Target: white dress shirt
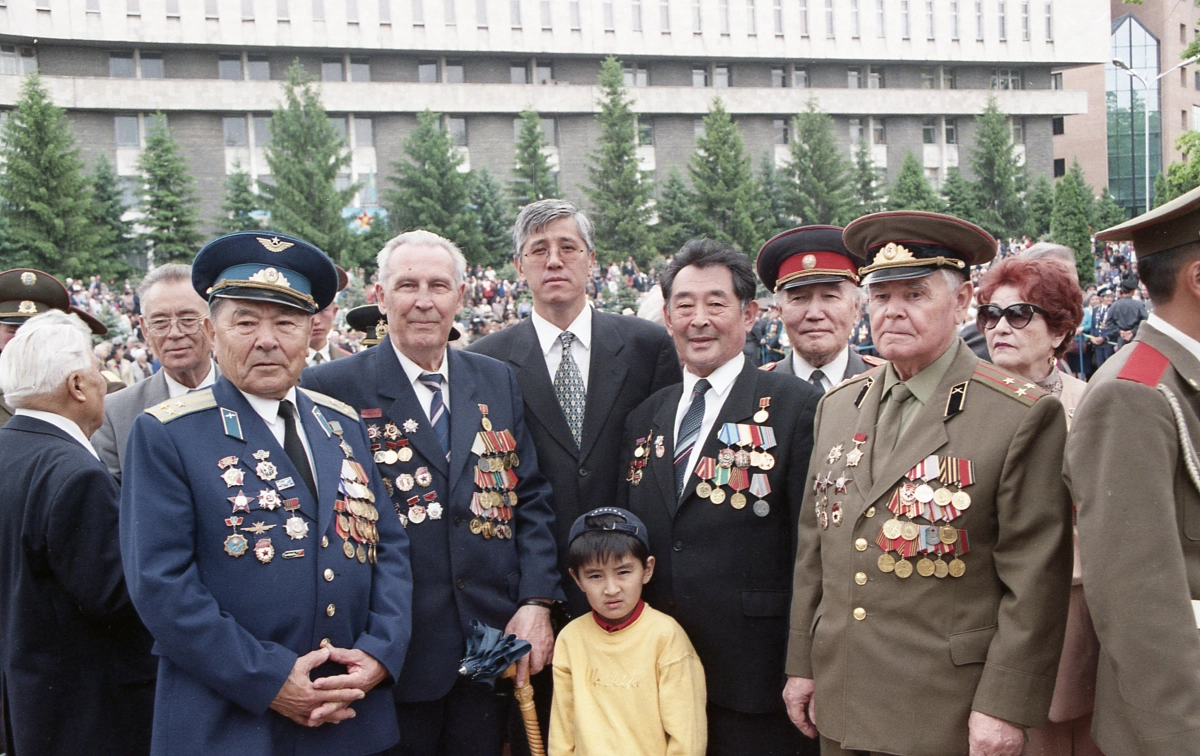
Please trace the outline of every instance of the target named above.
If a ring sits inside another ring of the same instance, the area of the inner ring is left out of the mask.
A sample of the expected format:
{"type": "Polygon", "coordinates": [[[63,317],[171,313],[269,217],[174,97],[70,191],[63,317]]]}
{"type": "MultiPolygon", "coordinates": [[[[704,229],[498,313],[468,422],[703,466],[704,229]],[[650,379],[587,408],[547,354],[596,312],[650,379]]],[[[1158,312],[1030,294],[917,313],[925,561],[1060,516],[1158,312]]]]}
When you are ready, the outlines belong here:
{"type": "Polygon", "coordinates": [[[327,341],[322,349],[316,350],[309,348],[306,363],[309,367],[318,364],[323,364],[332,360],[331,351],[331,342],[327,341]],[[314,359],[317,354],[321,354],[321,363],[315,362],[314,359]]]}
{"type": "MultiPolygon", "coordinates": [[[[700,452],[712,431],[716,419],[731,391],[732,386],[744,368],[745,360],[744,353],[739,352],[737,356],[715,370],[706,378],[712,386],[705,395],[705,411],[697,440],[686,464],[684,480],[688,480],[700,456],[700,452]]],[[[683,374],[683,391],[677,410],[674,426],[674,439],[678,441],[680,425],[691,403],[691,399],[695,384],[701,379],[685,368],[683,374]]]]}
{"type": "Polygon", "coordinates": [[[798,352],[793,349],[792,356],[792,364],[795,375],[811,383],[811,373],[817,369],[821,370],[824,377],[821,382],[824,389],[827,392],[840,383],[847,370],[849,359],[849,347],[847,346],[829,363],[819,368],[813,366],[805,360],[798,352]]]}
{"type": "MultiPolygon", "coordinates": [[[[285,446],[286,421],[279,411],[282,400],[261,397],[241,391],[243,395],[254,410],[264,421],[270,431],[281,447],[285,446]]],[[[316,476],[316,467],[307,435],[301,420],[297,416],[298,428],[298,435],[304,447],[313,476],[314,482],[319,485],[316,476]]],[[[296,390],[293,386],[284,398],[290,401],[299,410],[296,398],[296,390]]]]}
{"type": "Polygon", "coordinates": [[[77,441],[95,457],[100,459],[90,441],[82,432],[81,428],[73,421],[61,415],[43,410],[16,408],[12,413],[16,416],[27,416],[44,421],[64,431],[77,441]]]}
{"type": "Polygon", "coordinates": [[[1200,342],[1191,337],[1156,314],[1151,314],[1145,322],[1156,330],[1175,341],[1188,351],[1195,358],[1200,362],[1200,342]]]}
{"type": "Polygon", "coordinates": [[[428,372],[436,372],[443,376],[441,387],[442,399],[447,415],[450,410],[450,381],[448,373],[448,355],[444,353],[438,371],[427,371],[403,354],[389,338],[388,343],[392,346],[424,412],[426,421],[430,421],[430,412],[433,396],[433,392],[423,383],[419,379],[422,374],[428,372]]]}
{"type": "MultiPolygon", "coordinates": [[[[567,329],[575,336],[571,348],[571,353],[578,368],[586,392],[588,385],[590,366],[590,349],[592,337],[592,307],[588,303],[567,329]]],[[[555,378],[562,359],[562,344],[560,337],[564,330],[559,328],[533,311],[531,318],[544,356],[551,381],[555,378]]]]}
{"type": "Polygon", "coordinates": [[[216,379],[216,371],[211,357],[209,363],[210,368],[205,378],[199,383],[195,389],[191,389],[175,380],[163,369],[164,377],[167,385],[169,399],[175,399],[192,391],[202,389],[210,386],[214,384],[216,379]]]}

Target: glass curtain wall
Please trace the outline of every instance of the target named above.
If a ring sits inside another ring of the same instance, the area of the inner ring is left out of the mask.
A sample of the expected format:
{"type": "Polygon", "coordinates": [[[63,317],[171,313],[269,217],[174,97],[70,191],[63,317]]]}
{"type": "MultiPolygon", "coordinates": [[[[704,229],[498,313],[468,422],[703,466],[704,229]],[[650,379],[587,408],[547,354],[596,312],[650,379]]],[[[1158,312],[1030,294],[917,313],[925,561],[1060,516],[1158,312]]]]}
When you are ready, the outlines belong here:
{"type": "Polygon", "coordinates": [[[1160,42],[1130,14],[1113,21],[1112,44],[1112,58],[1123,62],[1141,77],[1141,81],[1111,63],[1106,65],[1106,96],[1107,104],[1109,188],[1116,202],[1135,217],[1153,206],[1153,186],[1155,178],[1161,170],[1162,137],[1160,113],[1159,66],[1160,42]],[[1147,142],[1149,150],[1149,178],[1146,158],[1147,142]]]}

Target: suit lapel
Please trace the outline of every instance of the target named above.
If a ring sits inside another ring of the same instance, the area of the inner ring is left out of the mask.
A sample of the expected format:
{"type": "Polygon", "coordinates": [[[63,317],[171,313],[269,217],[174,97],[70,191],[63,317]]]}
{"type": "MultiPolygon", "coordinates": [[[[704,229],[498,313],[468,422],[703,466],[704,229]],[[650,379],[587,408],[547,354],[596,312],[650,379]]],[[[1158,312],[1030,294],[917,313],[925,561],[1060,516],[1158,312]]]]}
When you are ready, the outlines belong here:
{"type": "Polygon", "coordinates": [[[482,414],[479,407],[478,384],[475,374],[465,357],[452,348],[447,354],[451,384],[450,401],[450,424],[451,456],[449,466],[448,483],[451,488],[455,488],[467,463],[476,434],[482,429],[482,414]]]}
{"type": "MultiPolygon", "coordinates": [[[[315,405],[302,391],[297,391],[297,402],[302,424],[312,455],[315,468],[318,491],[317,513],[318,533],[326,533],[333,511],[332,505],[322,507],[319,502],[332,502],[336,499],[341,475],[341,462],[344,457],[340,447],[340,438],[326,433],[317,420],[313,412],[315,405]]],[[[304,488],[303,483],[296,478],[297,487],[304,488]]],[[[369,465],[369,461],[359,461],[369,465]]]]}
{"type": "Polygon", "coordinates": [[[867,371],[869,368],[861,357],[853,348],[849,348],[847,368],[841,380],[846,380],[867,371]]]}
{"type": "Polygon", "coordinates": [[[864,500],[873,500],[868,495],[873,487],[873,478],[871,473],[876,431],[876,424],[880,407],[883,387],[883,374],[882,369],[876,376],[859,407],[855,436],[865,436],[866,440],[862,446],[863,455],[860,460],[852,480],[864,500]]]}
{"type": "MultiPolygon", "coordinates": [[[[385,340],[380,344],[376,353],[376,376],[377,394],[392,400],[385,409],[388,418],[399,426],[411,419],[418,423],[418,432],[405,434],[410,443],[426,462],[448,477],[448,464],[439,442],[433,432],[426,414],[416,396],[414,389],[397,357],[393,346],[385,340]]],[[[453,412],[450,423],[453,429],[453,412]]]]}
{"type": "MultiPolygon", "coordinates": [[[[679,507],[679,499],[676,493],[673,461],[675,449],[674,428],[675,418],[682,393],[682,384],[678,384],[669,390],[653,419],[653,427],[648,430],[652,436],[663,435],[665,452],[660,459],[652,450],[647,466],[653,473],[660,490],[660,496],[673,518],[679,507]]],[[[640,435],[644,431],[635,428],[636,433],[640,435]]]]}
{"type": "Polygon", "coordinates": [[[527,319],[513,328],[523,329],[516,340],[517,344],[510,359],[515,367],[524,402],[529,409],[528,416],[546,427],[552,437],[572,456],[577,455],[577,448],[555,393],[538,337],[531,318],[527,319]],[[521,344],[527,348],[521,349],[521,344]]]}
{"type": "Polygon", "coordinates": [[[595,444],[623,386],[628,370],[626,364],[617,357],[625,345],[615,327],[597,311],[592,312],[592,342],[590,348],[590,363],[585,416],[581,436],[580,461],[585,460],[595,444]]]}

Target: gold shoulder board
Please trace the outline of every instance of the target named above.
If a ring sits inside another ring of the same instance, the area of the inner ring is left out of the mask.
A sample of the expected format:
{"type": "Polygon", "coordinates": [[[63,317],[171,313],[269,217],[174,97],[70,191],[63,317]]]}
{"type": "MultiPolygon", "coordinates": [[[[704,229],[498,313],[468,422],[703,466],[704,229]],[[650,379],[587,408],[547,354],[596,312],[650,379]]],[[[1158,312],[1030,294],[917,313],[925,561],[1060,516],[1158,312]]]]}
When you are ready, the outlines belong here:
{"type": "Polygon", "coordinates": [[[342,402],[334,398],[312,390],[300,388],[311,400],[318,404],[332,409],[358,421],[359,417],[355,409],[349,405],[342,402]]]}
{"type": "Polygon", "coordinates": [[[979,361],[971,380],[987,386],[992,389],[1027,406],[1031,406],[1039,399],[1047,395],[1045,391],[1026,379],[1004,370],[990,363],[979,361]]]}
{"type": "Polygon", "coordinates": [[[169,399],[145,410],[161,422],[165,423],[191,413],[215,407],[216,403],[211,388],[190,392],[174,399],[169,399]]]}

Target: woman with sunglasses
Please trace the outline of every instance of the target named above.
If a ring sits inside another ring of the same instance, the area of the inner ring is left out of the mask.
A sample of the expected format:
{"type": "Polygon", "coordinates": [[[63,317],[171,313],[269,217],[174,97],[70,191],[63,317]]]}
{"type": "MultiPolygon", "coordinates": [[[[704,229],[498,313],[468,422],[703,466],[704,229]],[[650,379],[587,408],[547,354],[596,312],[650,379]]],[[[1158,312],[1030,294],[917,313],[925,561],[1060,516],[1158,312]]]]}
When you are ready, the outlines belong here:
{"type": "MultiPolygon", "coordinates": [[[[1056,259],[1009,258],[995,264],[982,278],[977,293],[977,327],[985,335],[992,362],[1058,396],[1067,414],[1068,428],[1086,383],[1057,368],[1058,360],[1068,351],[1070,341],[1083,317],[1083,293],[1071,268],[1056,259]]],[[[1024,756],[1081,756],[1102,755],[1090,739],[1098,645],[1084,598],[1078,548],[1076,548],[1067,632],[1046,728],[1030,730],[1024,756]]]]}

